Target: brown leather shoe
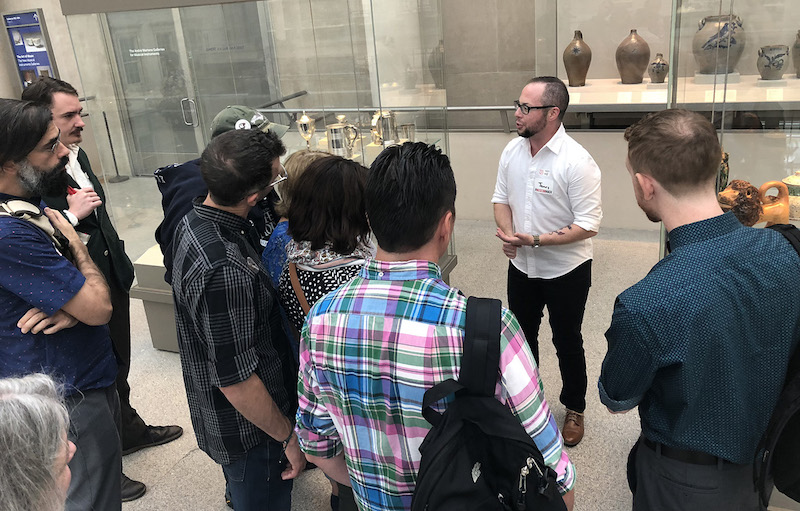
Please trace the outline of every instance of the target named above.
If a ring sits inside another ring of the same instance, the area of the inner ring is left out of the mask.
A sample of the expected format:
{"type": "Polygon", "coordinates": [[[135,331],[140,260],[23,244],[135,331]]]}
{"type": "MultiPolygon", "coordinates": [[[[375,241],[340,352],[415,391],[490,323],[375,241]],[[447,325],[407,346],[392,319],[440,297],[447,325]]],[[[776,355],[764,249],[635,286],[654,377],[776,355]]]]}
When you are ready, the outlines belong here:
{"type": "Polygon", "coordinates": [[[574,447],[581,441],[584,435],[584,414],[567,409],[566,412],[562,434],[565,446],[574,447]]]}

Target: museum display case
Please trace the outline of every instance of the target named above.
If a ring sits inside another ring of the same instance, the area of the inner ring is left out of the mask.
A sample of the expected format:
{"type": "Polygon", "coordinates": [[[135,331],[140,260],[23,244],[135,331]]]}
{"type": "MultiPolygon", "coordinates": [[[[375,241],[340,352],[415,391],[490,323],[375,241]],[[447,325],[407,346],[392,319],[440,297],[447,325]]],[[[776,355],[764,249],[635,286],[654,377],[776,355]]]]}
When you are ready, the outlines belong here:
{"type": "MultiPolygon", "coordinates": [[[[288,154],[306,148],[322,150],[369,165],[385,146],[411,140],[434,144],[447,154],[448,140],[441,10],[438,0],[409,1],[369,0],[271,0],[137,10],[122,10],[109,3],[108,12],[66,15],[82,83],[85,109],[91,119],[106,179],[132,177],[129,181],[106,191],[112,202],[127,206],[125,222],[116,221],[122,237],[151,239],[163,215],[153,173],[157,168],[197,158],[209,141],[211,120],[227,105],[240,104],[256,108],[272,121],[290,127],[283,138],[288,154]]],[[[151,309],[169,307],[170,288],[148,278],[134,289],[131,295],[150,301],[151,309]]],[[[159,273],[160,254],[143,250],[135,255],[138,275],[159,273]]],[[[457,262],[453,241],[440,263],[446,281],[457,262]]],[[[169,338],[158,347],[172,343],[169,338]]]]}
{"type": "MultiPolygon", "coordinates": [[[[687,108],[705,114],[718,129],[726,160],[718,182],[721,191],[734,179],[752,184],[764,211],[782,211],[777,218],[766,212],[754,221],[757,227],[775,219],[800,223],[800,201],[796,184],[800,161],[800,6],[797,2],[735,3],[729,0],[675,0],[671,3],[615,1],[601,4],[579,1],[536,1],[536,75],[555,74],[569,84],[570,106],[565,125],[587,141],[609,130],[622,130],[648,112],[671,107],[687,108]]],[[[618,140],[610,151],[619,153],[618,159],[624,159],[625,143],[618,140]]]]}

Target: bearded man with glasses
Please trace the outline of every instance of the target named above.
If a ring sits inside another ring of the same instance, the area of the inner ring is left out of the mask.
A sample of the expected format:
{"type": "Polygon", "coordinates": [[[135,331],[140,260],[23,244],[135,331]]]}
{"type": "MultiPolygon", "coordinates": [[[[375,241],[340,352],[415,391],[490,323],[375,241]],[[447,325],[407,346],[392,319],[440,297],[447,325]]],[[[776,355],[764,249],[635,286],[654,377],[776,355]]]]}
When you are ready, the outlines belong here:
{"type": "Polygon", "coordinates": [[[195,199],[192,210],[179,222],[175,233],[172,283],[178,341],[184,380],[191,418],[199,447],[221,466],[228,482],[233,508],[237,511],[290,511],[292,480],[306,465],[294,431],[294,417],[297,407],[297,369],[288,339],[283,329],[277,293],[271,284],[269,274],[260,262],[262,249],[258,232],[248,219],[248,214],[272,189],[285,173],[279,158],[287,150],[275,133],[254,128],[228,131],[212,139],[201,158],[200,171],[209,194],[195,199]]]}
{"type": "Polygon", "coordinates": [[[503,241],[502,250],[510,260],[507,285],[508,305],[519,321],[538,365],[539,361],[538,332],[546,305],[562,378],[561,402],[566,409],[562,434],[566,446],[576,446],[583,438],[587,383],[586,365],[581,327],[591,279],[592,243],[590,238],[597,234],[602,216],[600,170],[588,152],[566,133],[562,123],[569,101],[568,89],[559,78],[543,76],[530,80],[514,103],[518,137],[507,145],[500,158],[495,190],[492,198],[498,238],[503,241]]]}

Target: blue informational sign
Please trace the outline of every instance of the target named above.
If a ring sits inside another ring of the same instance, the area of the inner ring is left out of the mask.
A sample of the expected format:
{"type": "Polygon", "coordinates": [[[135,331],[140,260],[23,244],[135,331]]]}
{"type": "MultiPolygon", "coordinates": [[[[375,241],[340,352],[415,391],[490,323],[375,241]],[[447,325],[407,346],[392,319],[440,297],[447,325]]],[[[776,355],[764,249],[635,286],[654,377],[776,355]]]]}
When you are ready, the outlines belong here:
{"type": "Polygon", "coordinates": [[[49,41],[40,9],[3,15],[4,24],[8,33],[12,48],[15,54],[16,61],[23,87],[27,87],[32,81],[41,76],[56,77],[55,64],[50,54],[49,47],[49,41]]]}

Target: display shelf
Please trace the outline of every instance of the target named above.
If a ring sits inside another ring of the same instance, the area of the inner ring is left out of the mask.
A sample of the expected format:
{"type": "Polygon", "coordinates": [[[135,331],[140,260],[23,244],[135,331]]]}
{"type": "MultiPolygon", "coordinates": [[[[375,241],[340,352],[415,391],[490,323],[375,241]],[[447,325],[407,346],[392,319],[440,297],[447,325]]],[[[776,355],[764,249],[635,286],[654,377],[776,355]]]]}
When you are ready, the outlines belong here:
{"type": "MultiPolygon", "coordinates": [[[[712,104],[726,103],[731,110],[787,110],[800,109],[800,80],[793,74],[785,74],[782,80],[771,81],[761,80],[758,75],[742,75],[738,83],[727,83],[727,90],[724,83],[710,84],[697,84],[694,77],[679,78],[677,86],[677,102],[686,107],[698,109],[707,109],[712,104]]],[[[667,88],[653,88],[646,78],[642,84],[623,84],[617,79],[596,79],[587,81],[587,85],[582,87],[569,87],[570,99],[569,111],[589,113],[611,112],[650,111],[664,108],[667,103],[669,93],[667,88]]]]}

